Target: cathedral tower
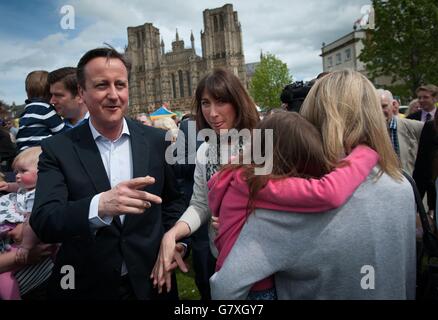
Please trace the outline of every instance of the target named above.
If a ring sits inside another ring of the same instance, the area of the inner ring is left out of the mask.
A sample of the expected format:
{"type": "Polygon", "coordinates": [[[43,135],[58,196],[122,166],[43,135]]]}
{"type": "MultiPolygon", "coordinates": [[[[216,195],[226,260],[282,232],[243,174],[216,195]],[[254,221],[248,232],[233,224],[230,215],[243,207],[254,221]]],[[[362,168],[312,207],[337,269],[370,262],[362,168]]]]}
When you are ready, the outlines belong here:
{"type": "Polygon", "coordinates": [[[223,67],[227,68],[236,74],[246,86],[246,72],[242,42],[242,33],[237,14],[230,3],[220,8],[208,9],[203,11],[204,23],[204,29],[201,33],[202,57],[198,56],[195,49],[195,37],[191,31],[190,36],[190,47],[186,48],[184,43],[183,36],[176,31],[175,38],[170,47],[171,51],[166,52],[165,42],[160,38],[160,31],[150,23],[134,27],[128,27],[128,45],[126,49],[126,54],[130,59],[132,63],[130,78],[130,103],[129,112],[131,116],[140,113],[149,113],[163,104],[167,104],[172,111],[178,111],[188,112],[193,102],[193,95],[198,83],[202,77],[216,67],[223,67]]]}
{"type": "Polygon", "coordinates": [[[161,88],[156,85],[160,83],[159,76],[159,71],[162,53],[164,47],[160,42],[160,34],[159,29],[155,28],[150,22],[137,27],[128,27],[128,42],[127,53],[132,64],[130,83],[130,104],[140,110],[130,110],[130,112],[146,112],[141,107],[146,105],[146,101],[153,101],[161,99],[161,88]]]}
{"type": "Polygon", "coordinates": [[[227,4],[220,8],[210,9],[205,9],[203,13],[204,19],[204,30],[201,34],[203,57],[207,62],[207,69],[223,66],[229,68],[240,78],[243,83],[246,83],[246,74],[243,50],[242,35],[241,26],[238,20],[238,15],[231,4],[227,4]]]}

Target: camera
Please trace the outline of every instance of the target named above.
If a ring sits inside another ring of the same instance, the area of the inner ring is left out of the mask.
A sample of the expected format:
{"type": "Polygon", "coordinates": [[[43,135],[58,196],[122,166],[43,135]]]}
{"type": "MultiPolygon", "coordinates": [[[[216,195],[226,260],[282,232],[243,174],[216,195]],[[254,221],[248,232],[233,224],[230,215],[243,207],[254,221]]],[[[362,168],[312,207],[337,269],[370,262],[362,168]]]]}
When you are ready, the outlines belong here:
{"type": "Polygon", "coordinates": [[[285,86],[281,94],[280,98],[283,104],[285,104],[287,110],[294,112],[299,112],[302,104],[313,84],[313,82],[296,81],[291,84],[285,86]]]}

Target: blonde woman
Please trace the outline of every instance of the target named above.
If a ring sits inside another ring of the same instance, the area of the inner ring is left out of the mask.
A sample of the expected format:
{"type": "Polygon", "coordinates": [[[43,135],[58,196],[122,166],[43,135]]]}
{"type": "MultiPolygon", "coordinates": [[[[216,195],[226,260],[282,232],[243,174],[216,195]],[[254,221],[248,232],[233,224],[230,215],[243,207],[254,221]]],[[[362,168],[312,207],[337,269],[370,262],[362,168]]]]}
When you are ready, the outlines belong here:
{"type": "Polygon", "coordinates": [[[417,112],[421,110],[421,107],[418,99],[413,99],[409,104],[408,111],[407,109],[406,114],[405,112],[406,117],[417,112]]]}
{"type": "Polygon", "coordinates": [[[154,121],[153,122],[153,126],[167,131],[170,131],[171,135],[172,142],[175,142],[178,134],[178,127],[175,122],[171,117],[164,117],[166,118],[161,118],[154,121]]]}
{"type": "Polygon", "coordinates": [[[360,144],[368,145],[380,155],[378,164],[343,207],[320,214],[308,215],[265,210],[257,210],[249,218],[233,248],[220,271],[214,274],[210,281],[213,299],[244,299],[254,283],[274,273],[278,299],[413,299],[415,295],[415,203],[411,186],[402,176],[400,166],[390,142],[377,93],[371,82],[359,73],[352,71],[338,71],[330,74],[315,83],[303,104],[301,112],[304,117],[316,126],[322,135],[324,152],[329,161],[338,162],[360,144]]]}

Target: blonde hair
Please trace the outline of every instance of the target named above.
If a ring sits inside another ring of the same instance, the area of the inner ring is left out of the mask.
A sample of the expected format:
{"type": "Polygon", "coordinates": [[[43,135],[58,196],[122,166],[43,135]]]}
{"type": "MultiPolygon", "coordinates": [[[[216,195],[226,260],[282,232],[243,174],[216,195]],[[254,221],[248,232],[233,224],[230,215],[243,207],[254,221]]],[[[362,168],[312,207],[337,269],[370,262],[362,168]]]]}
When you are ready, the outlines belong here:
{"type": "Polygon", "coordinates": [[[418,95],[420,91],[426,91],[430,93],[432,93],[431,94],[433,98],[437,98],[438,94],[438,87],[432,84],[426,84],[428,85],[423,85],[417,88],[416,90],[416,94],[418,95]]]}
{"type": "Polygon", "coordinates": [[[418,111],[420,108],[419,100],[416,98],[411,101],[408,106],[408,109],[405,114],[407,116],[412,114],[418,111]],[[418,110],[413,110],[416,109],[418,110]]]}
{"type": "Polygon", "coordinates": [[[366,144],[379,154],[380,175],[384,172],[396,180],[402,180],[401,166],[392,146],[378,96],[376,90],[370,81],[360,73],[352,70],[339,70],[331,73],[318,80],[312,88],[302,106],[301,114],[318,128],[322,135],[324,150],[330,161],[337,162],[359,144],[366,144]]]}
{"type": "Polygon", "coordinates": [[[28,148],[19,153],[15,158],[12,164],[12,168],[16,169],[15,168],[19,163],[23,164],[27,164],[32,166],[37,167],[39,159],[39,155],[43,152],[42,151],[41,147],[37,146],[35,147],[28,148]]]}
{"type": "Polygon", "coordinates": [[[176,138],[178,134],[178,127],[175,122],[171,117],[162,117],[164,118],[160,118],[153,121],[153,126],[157,128],[163,129],[172,133],[172,141],[176,141],[176,138]]]}

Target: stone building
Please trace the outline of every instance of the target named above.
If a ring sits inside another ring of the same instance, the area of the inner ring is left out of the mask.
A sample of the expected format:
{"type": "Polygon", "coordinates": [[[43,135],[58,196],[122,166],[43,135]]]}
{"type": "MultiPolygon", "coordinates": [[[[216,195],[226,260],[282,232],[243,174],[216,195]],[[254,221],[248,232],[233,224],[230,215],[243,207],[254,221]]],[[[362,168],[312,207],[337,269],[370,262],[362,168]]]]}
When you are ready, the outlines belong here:
{"type": "Polygon", "coordinates": [[[195,89],[201,78],[215,67],[226,67],[233,71],[246,86],[246,70],[243,50],[241,25],[238,20],[238,15],[231,4],[227,4],[222,7],[213,9],[207,9],[203,11],[204,29],[201,33],[202,57],[196,53],[193,32],[190,39],[191,45],[187,48],[177,32],[170,52],[166,52],[164,43],[160,36],[159,30],[150,23],[135,27],[128,27],[128,45],[125,51],[132,63],[130,83],[130,114],[136,114],[142,112],[150,112],[163,104],[167,104],[172,111],[179,111],[186,112],[190,110],[195,89]]]}
{"type": "MultiPolygon", "coordinates": [[[[367,31],[375,29],[374,18],[374,12],[371,6],[370,8],[371,12],[367,13],[355,22],[353,27],[353,31],[343,36],[328,44],[322,43],[321,54],[324,72],[328,72],[346,69],[351,69],[360,72],[368,77],[368,72],[365,65],[359,58],[364,46],[363,41],[371,34],[367,31]]],[[[393,84],[391,76],[381,76],[373,80],[375,87],[387,87],[393,84]]]]}

